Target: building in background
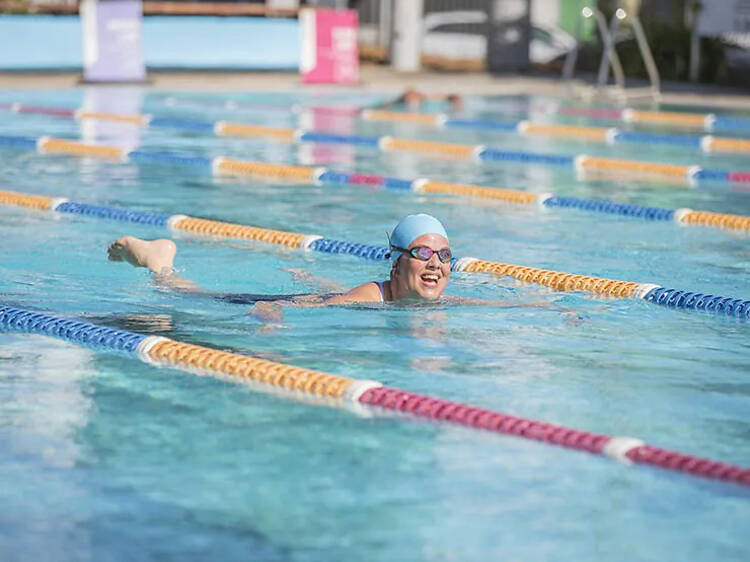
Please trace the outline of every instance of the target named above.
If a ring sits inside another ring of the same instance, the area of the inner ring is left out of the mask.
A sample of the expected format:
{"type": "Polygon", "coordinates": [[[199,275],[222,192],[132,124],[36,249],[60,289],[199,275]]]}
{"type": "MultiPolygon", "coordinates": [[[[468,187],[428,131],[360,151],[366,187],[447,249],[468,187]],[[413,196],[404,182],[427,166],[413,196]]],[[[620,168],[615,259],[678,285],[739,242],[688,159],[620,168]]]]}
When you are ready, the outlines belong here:
{"type": "MultiPolygon", "coordinates": [[[[549,73],[561,72],[566,55],[576,48],[577,77],[595,75],[602,55],[602,41],[592,18],[581,18],[582,8],[596,5],[608,20],[618,7],[639,15],[659,73],[666,80],[695,80],[736,84],[750,79],[750,0],[278,0],[257,0],[209,2],[147,0],[143,2],[143,57],[147,69],[267,69],[298,71],[301,63],[297,11],[306,6],[357,9],[359,22],[358,39],[361,58],[410,70],[422,67],[431,69],[508,72],[545,71],[549,73]],[[394,45],[407,50],[407,59],[395,57],[394,45]],[[409,7],[408,23],[398,15],[409,7]]],[[[67,70],[83,69],[80,23],[77,18],[79,3],[74,0],[0,0],[0,36],[16,48],[0,51],[0,69],[22,70],[52,69],[67,70]]],[[[646,78],[646,71],[631,29],[624,23],[615,36],[615,45],[628,79],[646,78]]]]}

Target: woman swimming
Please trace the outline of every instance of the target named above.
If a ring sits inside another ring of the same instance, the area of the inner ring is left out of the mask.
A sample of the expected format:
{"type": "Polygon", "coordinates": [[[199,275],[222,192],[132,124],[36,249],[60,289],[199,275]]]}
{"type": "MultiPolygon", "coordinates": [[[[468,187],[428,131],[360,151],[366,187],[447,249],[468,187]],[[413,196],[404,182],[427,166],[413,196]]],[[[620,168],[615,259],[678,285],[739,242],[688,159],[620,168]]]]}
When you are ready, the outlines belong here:
{"type": "MultiPolygon", "coordinates": [[[[442,295],[450,276],[451,253],[446,231],[440,221],[427,214],[409,215],[400,221],[390,236],[390,254],[392,263],[389,280],[364,283],[342,294],[324,295],[257,295],[243,300],[240,295],[208,294],[231,302],[246,303],[276,300],[289,300],[293,302],[319,302],[325,305],[372,302],[387,302],[410,299],[436,299],[442,295]]],[[[179,277],[174,271],[174,263],[177,247],[173,241],[165,239],[149,241],[129,236],[123,236],[109,245],[108,254],[110,261],[125,261],[137,267],[145,267],[152,271],[158,284],[177,290],[196,293],[206,293],[190,281],[179,277]]]]}
{"type": "Polygon", "coordinates": [[[452,256],[447,233],[438,219],[426,214],[413,214],[405,217],[398,223],[389,237],[389,248],[391,263],[389,280],[368,282],[342,293],[324,294],[270,295],[215,293],[204,291],[192,282],[180,277],[175,273],[173,265],[177,247],[173,241],[165,239],[148,241],[125,235],[114,242],[107,248],[110,261],[125,261],[135,266],[148,268],[154,273],[155,279],[160,285],[175,290],[199,294],[238,304],[254,304],[252,314],[266,321],[279,321],[282,317],[281,306],[308,307],[369,303],[434,301],[439,299],[443,302],[454,304],[554,308],[547,305],[524,304],[457,297],[446,297],[442,296],[449,280],[452,256]]]}

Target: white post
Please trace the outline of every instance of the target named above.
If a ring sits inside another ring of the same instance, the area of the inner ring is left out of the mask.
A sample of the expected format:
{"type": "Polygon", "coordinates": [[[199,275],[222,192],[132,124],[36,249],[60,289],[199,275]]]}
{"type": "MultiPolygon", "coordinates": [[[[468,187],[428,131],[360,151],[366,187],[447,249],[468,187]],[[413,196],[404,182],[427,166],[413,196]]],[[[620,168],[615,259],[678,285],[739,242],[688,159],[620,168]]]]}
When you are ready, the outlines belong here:
{"type": "Polygon", "coordinates": [[[390,49],[392,23],[391,20],[392,15],[391,11],[392,7],[392,0],[380,0],[379,9],[378,36],[378,45],[390,49]]]}
{"type": "Polygon", "coordinates": [[[392,60],[393,68],[399,72],[419,72],[422,44],[423,0],[395,0],[393,16],[394,26],[392,60]]]}

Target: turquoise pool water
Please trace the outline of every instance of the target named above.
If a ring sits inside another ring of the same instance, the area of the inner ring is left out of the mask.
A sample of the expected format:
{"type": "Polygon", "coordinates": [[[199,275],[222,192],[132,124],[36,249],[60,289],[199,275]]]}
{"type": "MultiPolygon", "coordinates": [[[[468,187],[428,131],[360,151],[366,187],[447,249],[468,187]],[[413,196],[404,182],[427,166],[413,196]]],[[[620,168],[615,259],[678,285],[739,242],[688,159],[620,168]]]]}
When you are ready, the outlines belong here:
{"type": "MultiPolygon", "coordinates": [[[[153,367],[124,356],[30,335],[0,333],[0,501],[0,551],[3,560],[355,560],[747,560],[750,495],[746,488],[645,467],[627,467],[599,457],[528,441],[396,417],[368,417],[256,393],[242,384],[153,367]]],[[[750,325],[730,318],[658,307],[644,301],[604,299],[488,277],[454,274],[448,293],[540,307],[396,307],[287,309],[282,327],[269,331],[242,306],[161,291],[146,272],[106,261],[106,245],[125,233],[152,239],[169,235],[165,229],[0,206],[0,296],[9,304],[364,379],[530,418],[608,434],[637,436],[650,444],[745,466],[750,466],[750,325]],[[579,319],[558,312],[559,306],[574,310],[579,319]]],[[[750,299],[748,236],[569,210],[526,209],[447,196],[384,192],[362,187],[315,187],[221,178],[180,166],[116,164],[0,148],[1,189],[65,197],[78,201],[192,215],[381,245],[399,217],[414,210],[434,214],[445,222],[455,254],[750,299]]],[[[128,126],[84,125],[48,116],[0,114],[3,134],[49,135],[191,154],[311,164],[410,178],[418,176],[641,204],[750,214],[750,194],[734,186],[710,185],[692,189],[628,180],[579,182],[569,170],[505,164],[478,164],[333,146],[291,146],[263,141],[210,137],[164,129],[137,131],[128,126]]],[[[285,271],[298,268],[348,286],[387,276],[387,264],[342,256],[303,253],[247,242],[218,242],[177,235],[180,272],[211,291],[293,293],[314,290],[285,271]]],[[[688,150],[630,146],[613,148],[467,131],[435,131],[410,125],[337,122],[314,124],[363,133],[451,140],[548,152],[600,154],[719,168],[750,169],[748,158],[697,154],[688,150]]],[[[278,111],[230,113],[206,107],[165,107],[164,92],[109,88],[55,92],[1,92],[0,100],[71,108],[94,103],[105,110],[295,126],[296,116],[278,111]]],[[[204,96],[209,101],[352,103],[357,95],[282,93],[278,95],[204,96]]]]}

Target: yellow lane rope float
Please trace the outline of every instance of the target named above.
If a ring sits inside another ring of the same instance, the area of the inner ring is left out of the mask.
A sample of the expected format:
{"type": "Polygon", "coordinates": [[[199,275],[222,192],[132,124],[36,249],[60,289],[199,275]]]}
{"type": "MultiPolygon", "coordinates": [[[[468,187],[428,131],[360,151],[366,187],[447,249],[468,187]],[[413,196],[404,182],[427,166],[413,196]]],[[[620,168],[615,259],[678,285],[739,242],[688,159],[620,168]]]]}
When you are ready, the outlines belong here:
{"type": "MultiPolygon", "coordinates": [[[[546,207],[562,207],[657,220],[672,220],[685,225],[698,225],[739,230],[749,230],[747,217],[741,215],[714,213],[690,209],[667,209],[601,200],[590,200],[545,193],[532,194],[517,190],[436,181],[424,178],[407,180],[371,174],[344,173],[306,166],[247,161],[221,157],[210,158],[140,150],[129,151],[116,147],[88,144],[48,137],[32,138],[0,135],[0,141],[27,147],[34,146],[40,153],[56,153],[109,159],[209,166],[215,174],[245,175],[280,178],[293,183],[366,185],[398,190],[410,190],[418,192],[452,194],[493,199],[515,204],[536,204],[546,207]],[[686,211],[694,213],[689,220],[686,211]]],[[[616,173],[622,169],[637,170],[645,174],[672,177],[691,177],[704,172],[687,166],[625,161],[580,155],[576,160],[578,171],[585,173],[607,171],[616,173]]]]}
{"type": "Polygon", "coordinates": [[[13,307],[0,302],[0,328],[5,331],[51,336],[77,344],[124,353],[150,364],[176,368],[189,372],[231,377],[249,382],[251,388],[315,403],[348,408],[368,415],[383,410],[480,430],[515,436],[603,456],[628,465],[638,463],[744,485],[750,485],[750,469],[654,447],[634,437],[605,435],[551,424],[385,386],[377,381],[351,378],[185,343],[158,336],[149,336],[13,307]]]}

